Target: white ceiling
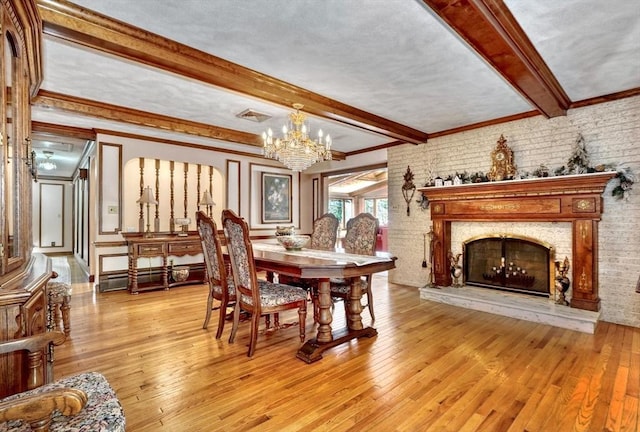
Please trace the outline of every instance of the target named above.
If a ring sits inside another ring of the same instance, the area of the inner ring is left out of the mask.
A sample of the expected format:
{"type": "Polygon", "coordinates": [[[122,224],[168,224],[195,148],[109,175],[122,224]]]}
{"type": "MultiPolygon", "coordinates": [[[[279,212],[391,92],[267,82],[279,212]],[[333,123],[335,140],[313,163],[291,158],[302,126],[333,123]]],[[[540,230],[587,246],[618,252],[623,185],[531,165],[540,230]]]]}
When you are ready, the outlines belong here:
{"type": "MultiPolygon", "coordinates": [[[[428,134],[532,111],[537,109],[513,87],[421,1],[399,0],[214,0],[135,0],[76,0],[75,4],[337,101],[428,134]]],[[[291,108],[213,86],[47,35],[44,39],[44,80],[40,89],[195,122],[258,134],[269,127],[279,131],[291,108]],[[262,124],[239,118],[235,115],[248,108],[273,116],[262,124]]],[[[524,1],[503,0],[572,102],[640,88],[640,5],[637,0],[609,0],[605,7],[600,0],[524,1]]],[[[35,105],[33,109],[34,121],[61,125],[136,133],[155,137],[189,142],[259,154],[257,147],[118,122],[35,105]]],[[[321,128],[332,135],[335,150],[348,154],[396,141],[388,136],[325,118],[311,117],[312,129],[321,128]]]]}

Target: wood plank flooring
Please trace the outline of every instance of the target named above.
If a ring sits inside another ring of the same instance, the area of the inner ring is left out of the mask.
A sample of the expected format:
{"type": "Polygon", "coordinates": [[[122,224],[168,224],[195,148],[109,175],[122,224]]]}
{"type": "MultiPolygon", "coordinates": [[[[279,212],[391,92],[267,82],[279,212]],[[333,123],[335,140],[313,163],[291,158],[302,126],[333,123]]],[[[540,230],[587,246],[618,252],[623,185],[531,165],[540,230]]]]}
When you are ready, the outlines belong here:
{"type": "MultiPolygon", "coordinates": [[[[575,431],[639,431],[640,329],[600,322],[595,335],[586,334],[421,300],[417,288],[388,284],[383,276],[373,278],[378,337],[354,341],[327,351],[321,361],[308,365],[294,357],[299,344],[296,326],[259,336],[254,358],[247,358],[248,322],[241,326],[234,345],[227,342],[231,324],[227,322],[222,340],[215,340],[216,318],[215,314],[207,331],[202,329],[208,288],[198,285],[131,295],[124,291],[97,293],[72,263],[74,281],[71,314],[71,338],[55,351],[56,378],[84,371],[101,371],[115,388],[125,410],[128,431],[507,431],[548,432],[575,431]]],[[[335,328],[345,324],[342,304],[336,306],[335,328]]],[[[315,333],[309,307],[307,334],[315,333]]],[[[295,312],[283,316],[282,321],[295,321],[295,312]]],[[[370,321],[366,309],[363,313],[365,324],[370,321]]]]}

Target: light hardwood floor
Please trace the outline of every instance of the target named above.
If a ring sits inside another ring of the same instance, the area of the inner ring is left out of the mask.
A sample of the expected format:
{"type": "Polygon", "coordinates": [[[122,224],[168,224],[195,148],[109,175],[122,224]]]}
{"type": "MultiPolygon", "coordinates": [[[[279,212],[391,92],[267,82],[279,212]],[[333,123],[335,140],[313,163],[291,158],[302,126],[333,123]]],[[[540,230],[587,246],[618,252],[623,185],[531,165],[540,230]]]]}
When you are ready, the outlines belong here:
{"type": "MultiPolygon", "coordinates": [[[[85,371],[99,371],[106,375],[118,394],[127,416],[127,431],[427,431],[639,431],[640,362],[640,329],[601,322],[595,335],[591,335],[420,300],[417,288],[387,284],[385,277],[374,277],[377,337],[355,341],[326,351],[321,361],[308,365],[294,357],[299,344],[296,326],[270,334],[260,334],[254,358],[247,358],[248,322],[241,326],[234,345],[227,342],[231,325],[228,321],[222,340],[215,340],[215,315],[208,330],[202,330],[207,294],[206,286],[189,286],[131,295],[125,291],[97,293],[90,284],[81,282],[82,274],[72,265],[74,280],[71,315],[71,338],[55,351],[55,372],[57,377],[85,371]]],[[[336,327],[344,324],[342,304],[336,306],[336,327]]],[[[295,312],[282,317],[284,322],[297,319],[295,312]]],[[[309,313],[307,333],[314,333],[309,313]]],[[[369,319],[367,310],[362,313],[366,324],[369,319]]]]}

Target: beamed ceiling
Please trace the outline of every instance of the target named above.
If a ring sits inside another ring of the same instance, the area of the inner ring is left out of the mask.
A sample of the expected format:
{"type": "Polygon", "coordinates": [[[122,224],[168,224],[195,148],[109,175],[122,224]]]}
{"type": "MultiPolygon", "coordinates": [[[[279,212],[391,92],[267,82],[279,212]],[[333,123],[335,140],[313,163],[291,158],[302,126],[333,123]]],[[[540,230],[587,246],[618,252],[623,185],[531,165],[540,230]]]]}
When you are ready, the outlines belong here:
{"type": "MultiPolygon", "coordinates": [[[[38,0],[44,31],[44,80],[33,102],[34,144],[42,148],[64,140],[67,130],[74,143],[96,131],[144,136],[162,142],[176,142],[259,156],[263,129],[281,130],[293,103],[303,103],[314,131],[320,128],[332,135],[335,159],[404,143],[419,144],[438,136],[483,125],[536,115],[550,118],[565,115],[568,109],[640,93],[640,7],[637,0],[584,0],[540,1],[504,0],[211,0],[79,0],[75,2],[38,0]],[[262,114],[270,118],[257,123],[262,114]],[[251,109],[248,116],[237,115],[251,109]]],[[[331,161],[319,165],[331,171],[331,161]]]]}

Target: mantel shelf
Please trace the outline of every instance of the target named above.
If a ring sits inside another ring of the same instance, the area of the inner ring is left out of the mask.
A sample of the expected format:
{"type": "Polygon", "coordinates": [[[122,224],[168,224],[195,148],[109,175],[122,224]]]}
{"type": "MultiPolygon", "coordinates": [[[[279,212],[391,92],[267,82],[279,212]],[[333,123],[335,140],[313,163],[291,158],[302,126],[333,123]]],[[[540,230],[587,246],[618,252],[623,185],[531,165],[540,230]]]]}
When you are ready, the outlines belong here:
{"type": "Polygon", "coordinates": [[[610,180],[616,176],[616,172],[609,171],[598,173],[570,175],[551,177],[493,182],[488,182],[436,187],[425,187],[416,189],[431,201],[444,201],[489,198],[498,198],[552,195],[601,194],[610,180]]]}

